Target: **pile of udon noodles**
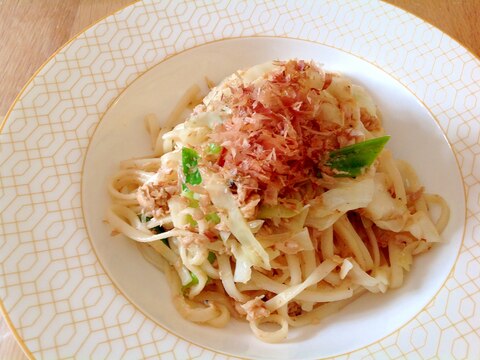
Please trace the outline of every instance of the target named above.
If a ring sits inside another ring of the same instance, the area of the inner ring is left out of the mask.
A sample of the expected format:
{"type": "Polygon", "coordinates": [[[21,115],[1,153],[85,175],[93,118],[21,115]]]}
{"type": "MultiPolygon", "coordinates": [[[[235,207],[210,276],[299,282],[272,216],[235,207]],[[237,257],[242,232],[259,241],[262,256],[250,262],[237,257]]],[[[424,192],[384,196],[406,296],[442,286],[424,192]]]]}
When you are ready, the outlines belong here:
{"type": "Polygon", "coordinates": [[[414,256],[428,250],[439,238],[449,218],[448,206],[440,196],[426,194],[410,164],[393,158],[390,150],[384,149],[371,166],[365,167],[359,176],[350,177],[328,166],[328,154],[335,150],[384,135],[379,111],[365,90],[339,74],[327,72],[312,62],[292,60],[271,62],[236,72],[214,87],[202,101],[199,86],[193,86],[181,99],[161,128],[155,116],[146,116],[146,124],[154,149],[152,156],[123,161],[109,188],[113,202],[106,217],[115,233],[121,233],[142,244],[138,247],[150,261],[166,273],[173,296],[173,303],[180,314],[190,321],[217,327],[224,327],[231,318],[246,319],[255,335],[265,342],[279,342],[287,337],[288,328],[314,323],[337,311],[364,292],[379,293],[402,285],[405,271],[409,271],[414,256]],[[437,208],[438,216],[431,216],[432,208],[437,208]],[[273,323],[277,326],[264,327],[263,323],[273,323]],[[190,113],[184,122],[185,108],[190,113]]]}

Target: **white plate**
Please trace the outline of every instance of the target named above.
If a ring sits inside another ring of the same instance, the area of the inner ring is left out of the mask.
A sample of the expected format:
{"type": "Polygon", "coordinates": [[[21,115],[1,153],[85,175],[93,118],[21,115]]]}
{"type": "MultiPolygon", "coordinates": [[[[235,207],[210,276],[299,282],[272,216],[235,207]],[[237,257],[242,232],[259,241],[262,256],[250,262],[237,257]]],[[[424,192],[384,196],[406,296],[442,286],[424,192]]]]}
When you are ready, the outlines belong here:
{"type": "Polygon", "coordinates": [[[269,38],[243,38],[212,43],[188,50],[165,61],[153,68],[132,84],[106,113],[92,138],[86,159],[83,180],[83,202],[87,228],[98,256],[109,275],[127,297],[157,323],[166,327],[172,332],[203,346],[239,356],[270,358],[289,358],[302,359],[335,355],[355,350],[389,334],[411,319],[432,299],[446,279],[453,265],[461,243],[464,225],[464,208],[462,180],[452,152],[440,129],[423,105],[399,83],[375,66],[342,51],[314,43],[297,40],[269,38]],[[205,76],[218,82],[236,70],[273,59],[287,59],[296,57],[324,62],[326,68],[341,72],[366,88],[372,93],[384,116],[387,133],[392,134],[391,148],[398,157],[408,160],[417,170],[428,191],[443,194],[451,207],[451,222],[444,234],[449,243],[438,246],[421,258],[417,258],[404,286],[400,289],[386,294],[365,296],[337,315],[320,324],[297,330],[291,329],[288,341],[274,345],[266,344],[253,337],[247,323],[232,322],[227,330],[210,328],[190,323],[177,314],[171,302],[168,287],[162,274],[144,259],[134,243],[126,238],[110,237],[110,228],[102,222],[110,202],[106,189],[107,182],[115,173],[121,160],[151,153],[148,137],[143,124],[143,118],[147,112],[155,112],[160,119],[171,112],[177,100],[192,83],[204,84],[205,76]]]}
{"type": "Polygon", "coordinates": [[[4,235],[0,243],[0,295],[5,313],[24,347],[31,355],[41,357],[145,357],[168,353],[177,358],[194,357],[210,358],[221,353],[244,357],[313,358],[338,355],[395,357],[408,354],[424,357],[446,354],[457,357],[478,355],[478,334],[471,330],[480,327],[478,243],[480,210],[479,126],[478,91],[479,64],[466,50],[423,22],[399,10],[381,3],[303,5],[247,4],[219,4],[195,8],[194,4],[138,3],[97,24],[61,50],[35,77],[13,107],[3,128],[0,161],[2,168],[1,228],[4,235]],[[108,202],[105,189],[106,180],[121,159],[149,153],[141,116],[154,111],[162,118],[185,89],[207,75],[215,81],[237,69],[274,58],[286,59],[293,57],[313,59],[352,78],[369,90],[384,113],[386,130],[394,137],[389,145],[397,157],[411,161],[429,191],[442,194],[451,206],[452,218],[444,236],[449,240],[418,259],[403,288],[382,296],[367,295],[321,324],[294,331],[286,344],[268,345],[257,341],[244,323],[232,323],[223,331],[187,323],[174,312],[162,274],[146,263],[129,240],[109,237],[109,230],[101,221],[108,202]],[[446,137],[455,150],[459,166],[447,142],[446,137]],[[369,27],[373,19],[379,24],[375,31],[369,27]]]}

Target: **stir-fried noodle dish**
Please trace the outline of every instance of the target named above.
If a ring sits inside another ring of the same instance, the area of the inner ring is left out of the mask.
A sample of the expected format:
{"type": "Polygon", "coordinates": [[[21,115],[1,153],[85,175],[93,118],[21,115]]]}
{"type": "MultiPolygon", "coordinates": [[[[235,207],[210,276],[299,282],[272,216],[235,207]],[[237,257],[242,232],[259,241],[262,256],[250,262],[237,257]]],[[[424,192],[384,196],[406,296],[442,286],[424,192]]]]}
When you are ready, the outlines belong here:
{"type": "Polygon", "coordinates": [[[210,92],[202,99],[198,85],[192,86],[162,123],[153,115],[146,115],[145,122],[154,149],[149,156],[122,161],[119,170],[108,186],[113,201],[105,217],[115,234],[121,233],[138,242],[144,257],[166,274],[175,307],[182,316],[190,321],[216,327],[224,327],[232,318],[247,320],[255,336],[266,342],[280,342],[287,337],[289,328],[315,323],[339,310],[364,292],[382,293],[401,286],[415,255],[428,251],[434,243],[441,241],[440,234],[448,223],[449,208],[441,196],[427,193],[409,163],[394,158],[384,146],[390,138],[384,134],[381,114],[366,91],[340,74],[329,72],[313,62],[292,60],[269,62],[232,74],[215,87],[207,78],[210,92]]]}

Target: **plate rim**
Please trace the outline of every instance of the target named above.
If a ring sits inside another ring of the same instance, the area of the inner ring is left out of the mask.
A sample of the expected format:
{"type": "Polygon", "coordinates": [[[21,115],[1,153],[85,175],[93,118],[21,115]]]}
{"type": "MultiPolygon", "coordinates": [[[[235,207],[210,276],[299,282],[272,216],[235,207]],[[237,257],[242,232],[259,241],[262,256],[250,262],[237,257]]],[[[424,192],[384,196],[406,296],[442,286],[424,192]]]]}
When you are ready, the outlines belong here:
{"type": "MultiPolygon", "coordinates": [[[[205,42],[177,52],[166,57],[151,67],[141,73],[130,83],[120,91],[99,117],[98,123],[91,135],[92,140],[95,135],[101,123],[109,111],[116,105],[118,101],[127,91],[133,85],[152,70],[166,61],[170,60],[177,56],[194,49],[204,46],[232,40],[249,39],[280,39],[293,40],[328,47],[347,54],[361,60],[374,67],[379,71],[395,80],[399,86],[403,88],[418,101],[431,117],[441,132],[448,146],[454,157],[457,169],[461,177],[464,203],[463,214],[463,227],[461,231],[461,240],[452,267],[440,286],[423,307],[418,310],[412,317],[406,320],[399,326],[380,338],[347,352],[343,352],[330,356],[325,356],[317,358],[319,360],[324,360],[332,357],[345,356],[364,349],[385,339],[403,328],[417,318],[419,314],[425,310],[435,299],[443,288],[455,269],[465,240],[467,221],[467,196],[465,180],[462,173],[457,153],[442,128],[438,119],[428,106],[409,88],[393,75],[388,73],[376,64],[369,61],[361,56],[340,48],[331,45],[319,43],[312,40],[301,39],[284,36],[253,35],[251,36],[243,36],[224,38],[205,42]]],[[[220,351],[198,343],[186,338],[162,324],[150,316],[136,304],[131,299],[117,284],[110,272],[101,260],[98,254],[90,233],[88,225],[84,227],[87,234],[88,241],[102,269],[117,291],[121,293],[131,304],[137,310],[164,330],[185,341],[207,350],[220,354],[235,357],[238,355],[220,351]]],[[[84,184],[83,177],[86,161],[91,147],[92,141],[90,141],[86,147],[82,165],[82,178],[80,188],[80,197],[83,205],[84,201],[84,184]]],[[[85,220],[85,210],[83,206],[81,208],[82,216],[85,220]]]]}

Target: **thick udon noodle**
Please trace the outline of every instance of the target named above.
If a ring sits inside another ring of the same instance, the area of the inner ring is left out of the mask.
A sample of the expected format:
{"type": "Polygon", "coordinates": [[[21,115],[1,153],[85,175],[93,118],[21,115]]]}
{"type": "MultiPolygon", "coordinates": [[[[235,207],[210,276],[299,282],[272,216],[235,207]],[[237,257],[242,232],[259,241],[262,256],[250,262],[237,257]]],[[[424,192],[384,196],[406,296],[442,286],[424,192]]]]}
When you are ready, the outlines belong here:
{"type": "MultiPolygon", "coordinates": [[[[183,114],[201,101],[199,86],[192,86],[180,100],[161,128],[156,116],[148,115],[145,121],[154,151],[151,156],[123,161],[108,187],[112,202],[106,218],[115,233],[121,233],[136,241],[145,258],[164,272],[170,286],[175,307],[183,317],[193,322],[218,327],[226,326],[232,316],[239,319],[247,319],[254,334],[265,342],[279,342],[287,337],[289,327],[296,327],[318,322],[327,316],[338,311],[366,291],[376,293],[401,286],[414,256],[427,250],[446,226],[449,216],[448,206],[440,196],[423,193],[419,179],[409,164],[393,158],[389,150],[384,149],[372,169],[356,179],[334,178],[324,182],[320,195],[305,205],[294,217],[274,220],[287,226],[270,226],[268,232],[260,230],[265,226],[265,219],[245,220],[234,197],[216,174],[204,174],[204,183],[198,191],[208,197],[225,217],[221,220],[233,226],[232,222],[246,223],[250,241],[237,237],[234,230],[222,229],[214,241],[190,226],[177,226],[179,214],[199,218],[195,208],[172,206],[164,215],[144,218],[137,194],[138,188],[152,180],[163,166],[181,173],[179,151],[185,144],[179,137],[183,139],[197,136],[198,129],[179,125],[184,119],[183,114]],[[366,208],[367,204],[349,207],[341,203],[330,209],[322,208],[331,196],[341,196],[343,192],[363,192],[366,185],[376,192],[367,203],[378,201],[378,197],[391,197],[389,203],[404,209],[408,208],[407,220],[398,226],[398,220],[365,215],[359,208],[366,208]],[[400,234],[383,240],[377,237],[381,228],[400,234]],[[268,331],[261,327],[263,323],[277,323],[277,330],[268,331]],[[436,207],[439,215],[434,218],[431,213],[431,207],[436,207]],[[155,233],[151,231],[161,225],[165,232],[155,233]],[[194,241],[185,241],[193,232],[195,236],[194,241]],[[227,196],[220,200],[215,196],[222,193],[227,196]],[[352,210],[357,210],[355,222],[352,217],[352,210]],[[416,198],[409,202],[409,197],[416,193],[416,198]],[[252,260],[248,251],[258,256],[252,260]],[[315,200],[322,198],[320,206],[315,200]],[[197,280],[192,283],[192,273],[197,280]],[[161,239],[168,239],[168,246],[161,239]]],[[[374,136],[364,129],[367,138],[374,136]]],[[[203,226],[200,219],[197,226],[203,226]]]]}

